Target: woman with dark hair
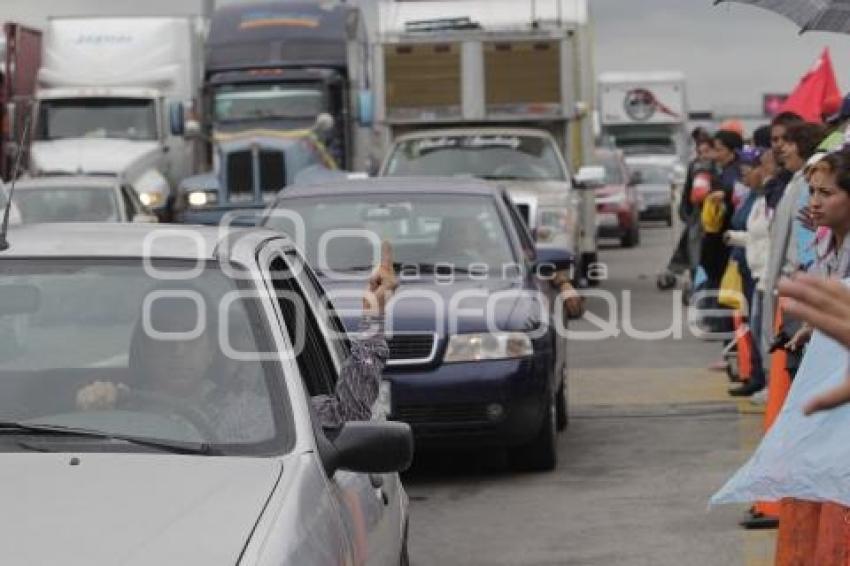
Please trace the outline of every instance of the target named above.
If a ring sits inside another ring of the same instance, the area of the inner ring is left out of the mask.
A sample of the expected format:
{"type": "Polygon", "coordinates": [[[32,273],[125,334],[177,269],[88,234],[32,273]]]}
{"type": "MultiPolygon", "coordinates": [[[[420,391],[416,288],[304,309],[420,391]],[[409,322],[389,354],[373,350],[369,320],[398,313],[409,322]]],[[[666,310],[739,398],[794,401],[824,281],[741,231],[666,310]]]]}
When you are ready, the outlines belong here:
{"type": "MultiPolygon", "coordinates": [[[[738,158],[738,152],[743,146],[743,138],[735,132],[722,130],[715,133],[713,146],[715,170],[712,182],[712,191],[706,198],[705,207],[710,200],[722,207],[722,219],[714,231],[704,230],[700,250],[700,263],[706,274],[706,291],[717,291],[729,260],[730,251],[724,240],[724,233],[729,229],[734,207],[734,188],[741,175],[738,158]]],[[[731,329],[727,326],[729,321],[727,317],[707,319],[710,332],[721,333],[731,329]]],[[[716,309],[716,300],[711,300],[710,309],[716,309]]]]}
{"type": "Polygon", "coordinates": [[[804,172],[805,164],[814,154],[825,133],[820,125],[809,123],[792,123],[785,128],[785,135],[779,147],[781,161],[785,169],[793,175],[776,207],[770,229],[770,241],[767,267],[765,275],[762,327],[762,349],[763,359],[768,359],[770,347],[774,340],[775,335],[773,327],[776,315],[777,302],[774,293],[779,278],[784,275],[789,276],[803,268],[799,260],[798,246],[792,240],[792,230],[795,219],[801,211],[800,200],[801,194],[808,194],[809,189],[804,172]]]}

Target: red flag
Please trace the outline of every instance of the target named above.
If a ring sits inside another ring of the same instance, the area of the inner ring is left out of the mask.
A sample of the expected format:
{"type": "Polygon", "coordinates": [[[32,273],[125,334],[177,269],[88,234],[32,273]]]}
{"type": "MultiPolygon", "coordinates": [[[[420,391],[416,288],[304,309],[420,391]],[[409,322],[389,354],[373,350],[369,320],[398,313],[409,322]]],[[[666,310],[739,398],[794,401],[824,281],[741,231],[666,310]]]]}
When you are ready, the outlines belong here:
{"type": "Polygon", "coordinates": [[[782,106],[780,111],[789,111],[797,113],[807,121],[821,123],[823,116],[827,116],[836,112],[841,108],[842,96],[838,86],[830,55],[828,48],[825,48],[813,66],[802,78],[794,90],[782,106]]]}

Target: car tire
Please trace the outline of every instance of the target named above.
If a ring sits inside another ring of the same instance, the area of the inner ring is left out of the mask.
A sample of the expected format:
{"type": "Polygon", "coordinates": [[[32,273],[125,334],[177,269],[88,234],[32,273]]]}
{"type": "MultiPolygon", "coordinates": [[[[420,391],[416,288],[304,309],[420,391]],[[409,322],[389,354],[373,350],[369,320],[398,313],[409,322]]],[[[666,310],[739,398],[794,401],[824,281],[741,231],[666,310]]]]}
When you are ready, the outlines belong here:
{"type": "Polygon", "coordinates": [[[550,393],[548,405],[540,429],[532,441],[513,450],[510,456],[515,468],[525,471],[543,472],[552,471],[557,465],[557,422],[556,395],[550,393]]]}
{"type": "Polygon", "coordinates": [[[569,413],[568,400],[566,390],[566,382],[564,379],[556,395],[556,429],[560,432],[568,428],[569,422],[569,413]]]}

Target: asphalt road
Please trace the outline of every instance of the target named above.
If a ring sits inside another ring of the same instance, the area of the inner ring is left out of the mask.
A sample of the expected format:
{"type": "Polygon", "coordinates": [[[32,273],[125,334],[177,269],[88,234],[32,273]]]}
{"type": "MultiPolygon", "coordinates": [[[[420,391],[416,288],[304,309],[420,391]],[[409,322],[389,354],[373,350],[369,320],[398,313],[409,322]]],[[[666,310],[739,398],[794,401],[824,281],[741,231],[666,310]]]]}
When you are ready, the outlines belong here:
{"type": "MultiPolygon", "coordinates": [[[[661,226],[647,225],[643,231],[643,243],[634,249],[605,248],[600,258],[609,268],[609,279],[600,286],[618,299],[618,326],[646,332],[680,327],[682,337],[638,338],[632,330],[604,340],[574,341],[571,352],[571,426],[560,438],[559,465],[553,473],[521,474],[510,471],[499,454],[453,453],[423,454],[404,479],[411,501],[411,552],[413,565],[578,565],[597,566],[772,565],[773,532],[744,532],[737,525],[745,506],[707,509],[708,498],[746,458],[759,436],[761,417],[747,412],[745,403],[733,403],[726,394],[726,375],[704,369],[718,356],[719,344],[700,340],[689,333],[686,322],[673,326],[677,295],[655,289],[655,275],[664,265],[673,245],[671,231],[661,226]]],[[[613,320],[603,299],[593,299],[590,310],[603,320],[613,320]]],[[[599,322],[580,321],[575,330],[598,330],[599,322]]]]}

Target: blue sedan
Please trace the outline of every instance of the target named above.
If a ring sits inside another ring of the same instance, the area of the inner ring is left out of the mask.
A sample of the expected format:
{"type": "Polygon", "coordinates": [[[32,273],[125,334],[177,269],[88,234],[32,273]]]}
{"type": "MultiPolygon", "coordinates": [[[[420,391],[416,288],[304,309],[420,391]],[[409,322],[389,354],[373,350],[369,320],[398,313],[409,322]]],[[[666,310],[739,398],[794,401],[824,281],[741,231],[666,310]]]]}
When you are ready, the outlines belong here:
{"type": "Polygon", "coordinates": [[[384,396],[391,418],[410,423],[418,445],[508,447],[519,468],[548,470],[556,466],[556,433],[567,426],[566,341],[561,309],[553,302],[557,291],[544,275],[570,267],[571,253],[558,248],[537,248],[506,191],[475,179],[383,178],[289,187],[266,212],[262,224],[289,234],[303,249],[350,333],[357,330],[355,326],[360,306],[353,291],[360,288],[375,262],[381,240],[392,242],[401,286],[388,311],[391,353],[384,396]]]}

